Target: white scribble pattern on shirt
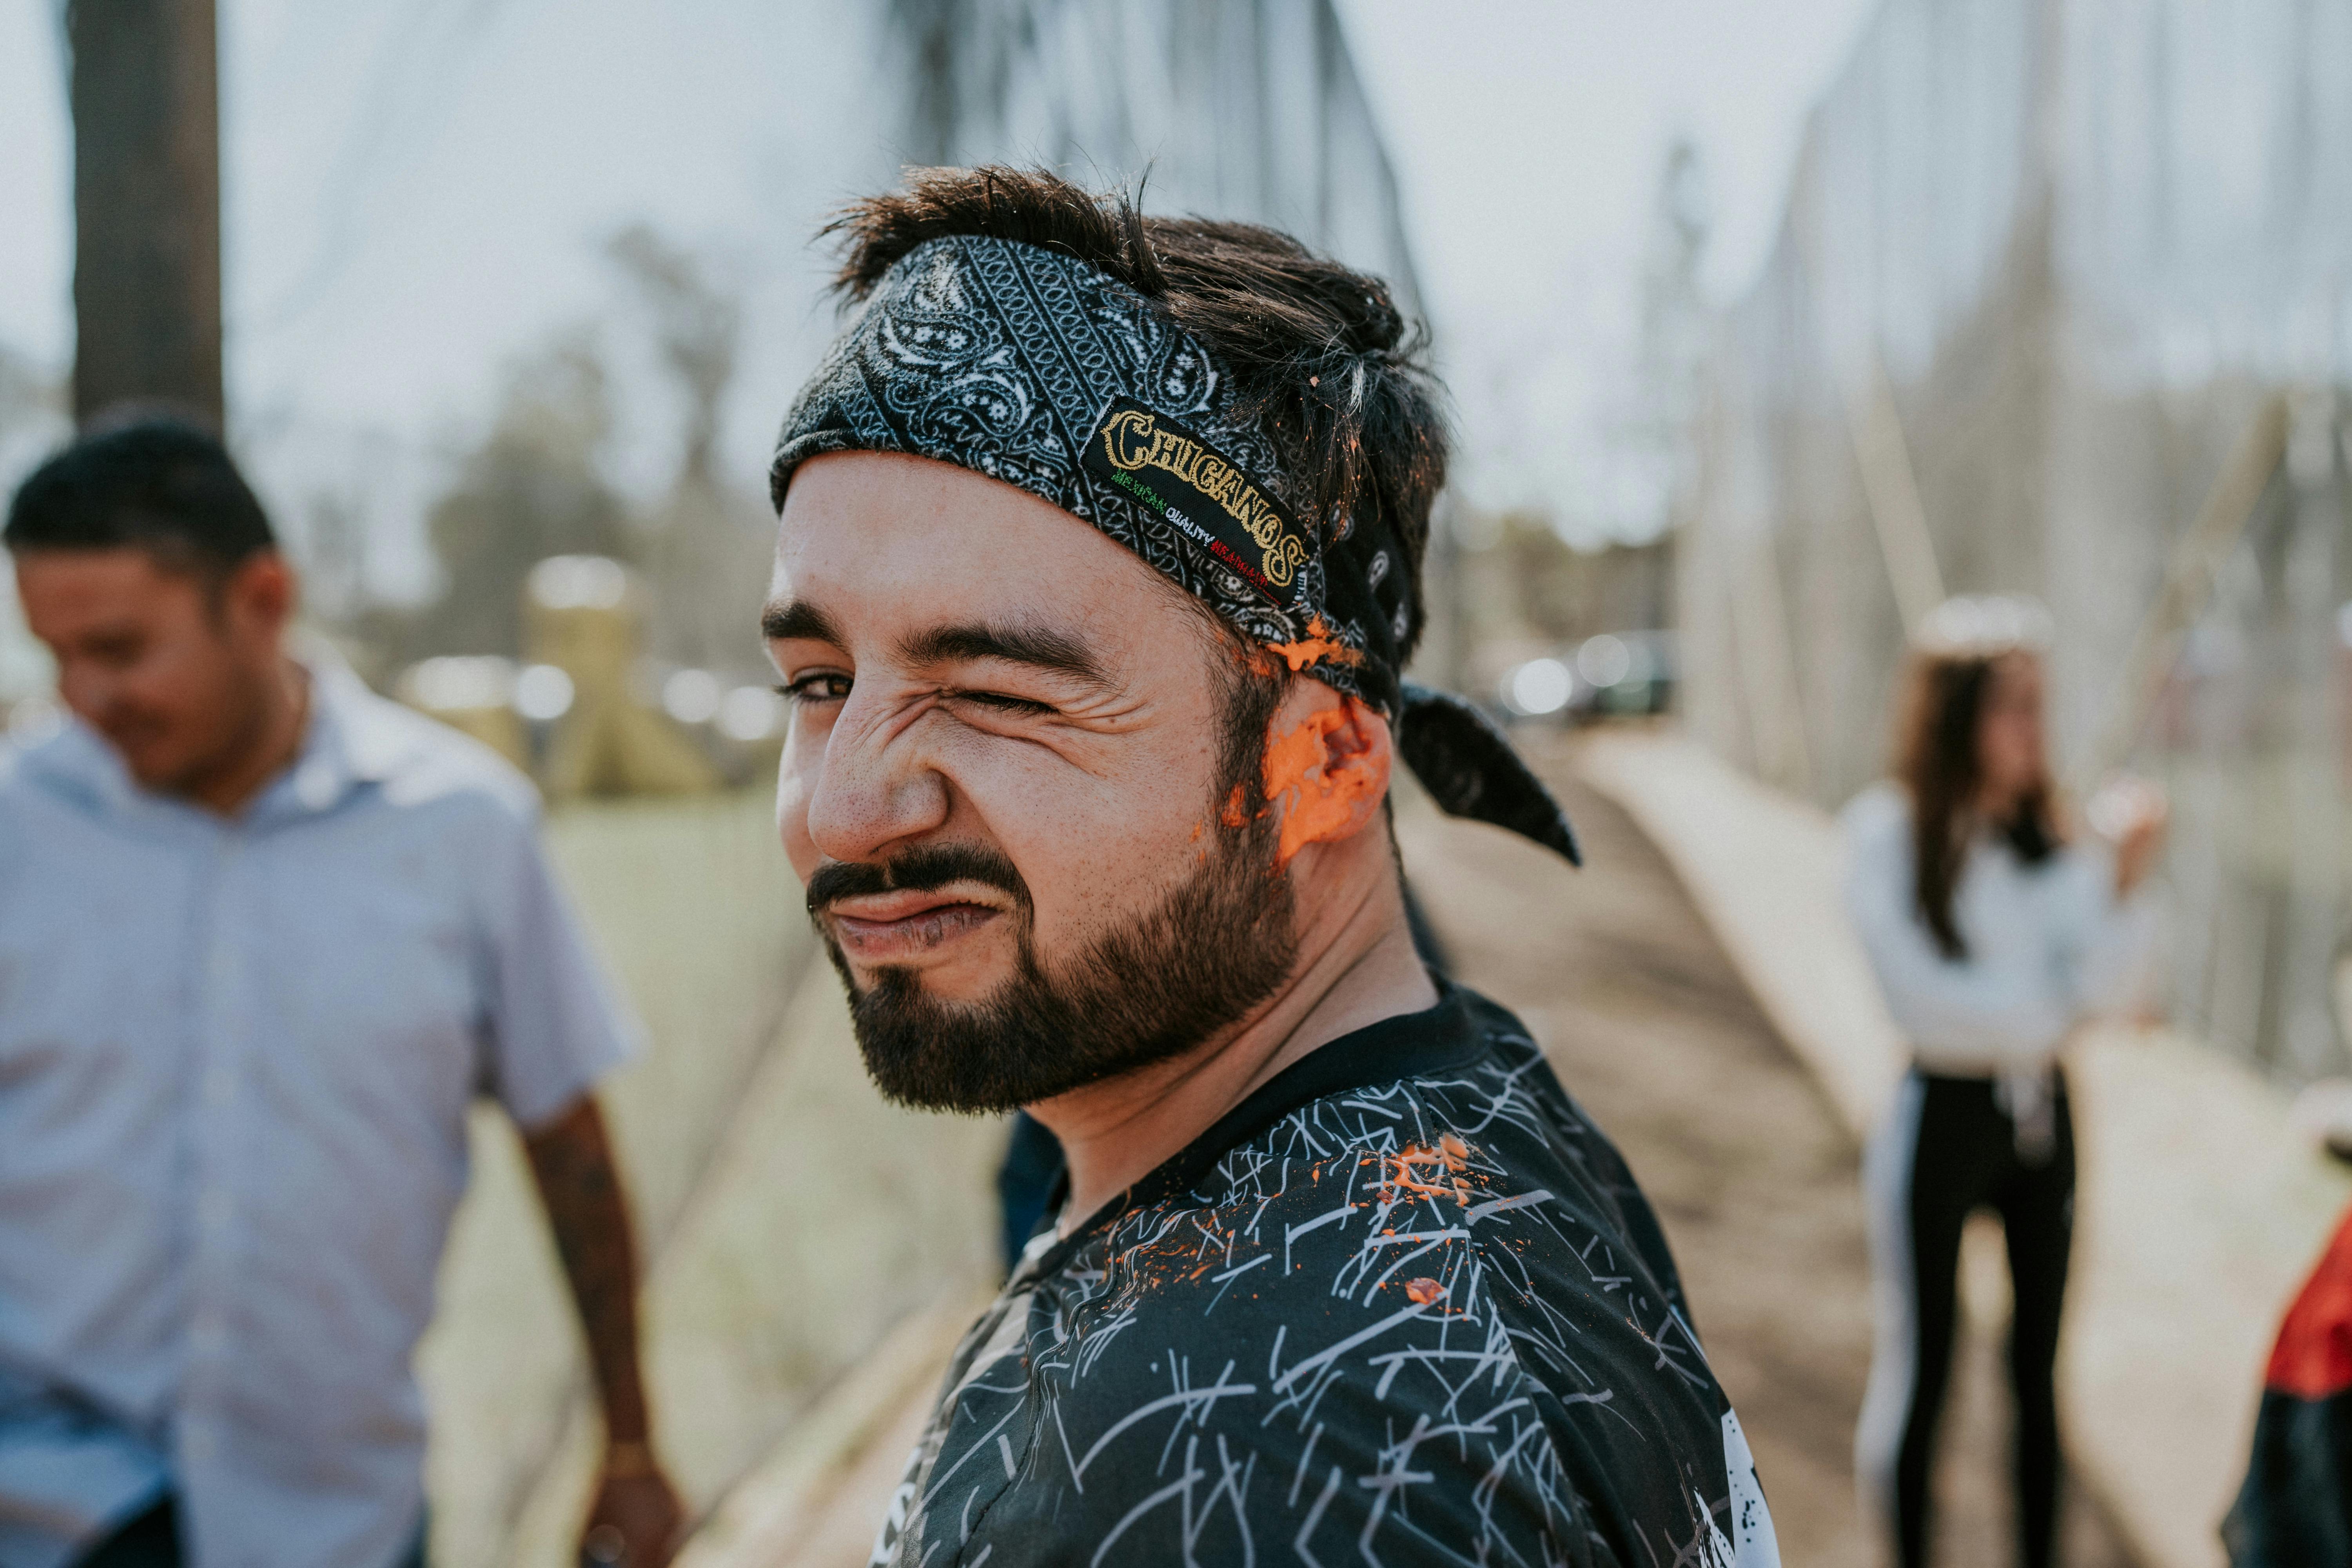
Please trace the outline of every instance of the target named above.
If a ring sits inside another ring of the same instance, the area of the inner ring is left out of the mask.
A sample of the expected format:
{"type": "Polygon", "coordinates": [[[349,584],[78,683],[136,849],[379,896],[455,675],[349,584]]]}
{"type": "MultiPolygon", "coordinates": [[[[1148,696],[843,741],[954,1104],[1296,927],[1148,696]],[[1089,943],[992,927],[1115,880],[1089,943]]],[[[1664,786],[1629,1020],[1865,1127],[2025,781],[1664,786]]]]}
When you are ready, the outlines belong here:
{"type": "Polygon", "coordinates": [[[1616,1153],[1580,1116],[1509,1015],[1472,998],[1486,1048],[1460,1068],[1314,1099],[1234,1148],[1173,1201],[1139,1204],[1047,1273],[1034,1255],[969,1340],[876,1550],[877,1563],[1524,1563],[1730,1564],[1727,1483],[1718,1434],[1726,1404],[1676,1302],[1670,1258],[1637,1256],[1627,1215],[1656,1233],[1616,1153]]]}

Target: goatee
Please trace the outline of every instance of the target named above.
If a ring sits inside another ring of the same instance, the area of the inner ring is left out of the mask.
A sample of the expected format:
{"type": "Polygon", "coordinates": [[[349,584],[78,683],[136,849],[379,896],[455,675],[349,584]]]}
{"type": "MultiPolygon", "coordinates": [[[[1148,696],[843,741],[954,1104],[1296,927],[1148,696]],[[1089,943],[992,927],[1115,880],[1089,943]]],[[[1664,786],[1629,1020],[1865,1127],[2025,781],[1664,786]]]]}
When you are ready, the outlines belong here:
{"type": "Polygon", "coordinates": [[[931,889],[959,880],[980,881],[1013,897],[1017,947],[1015,973],[993,994],[976,1003],[946,1002],[928,994],[916,970],[884,966],[861,988],[833,934],[818,921],[827,951],[850,994],[856,1037],[870,1075],[887,1098],[915,1108],[979,1113],[1031,1104],[1183,1054],[1239,1021],[1278,988],[1297,955],[1291,883],[1276,864],[1274,816],[1270,814],[1217,836],[1205,861],[1167,898],[1131,922],[1094,941],[1071,961],[1048,967],[1035,950],[1033,900],[1016,868],[1000,853],[974,845],[925,846],[882,865],[835,862],[819,868],[807,889],[813,916],[841,898],[871,891],[931,889]]]}

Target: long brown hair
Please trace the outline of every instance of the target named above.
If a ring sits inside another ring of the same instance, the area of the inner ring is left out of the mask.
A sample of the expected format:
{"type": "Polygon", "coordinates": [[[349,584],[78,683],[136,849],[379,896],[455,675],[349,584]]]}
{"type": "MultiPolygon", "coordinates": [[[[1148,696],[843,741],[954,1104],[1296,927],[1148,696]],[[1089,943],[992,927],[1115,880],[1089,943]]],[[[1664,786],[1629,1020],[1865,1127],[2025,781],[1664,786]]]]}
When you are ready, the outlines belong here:
{"type": "MultiPolygon", "coordinates": [[[[1969,954],[1953,913],[1953,900],[1971,838],[1979,825],[1973,807],[1981,784],[1978,736],[1983,710],[2003,654],[1914,654],[1909,671],[1893,771],[1909,793],[1912,809],[1916,908],[1943,955],[1958,962],[1969,954]]],[[[2045,777],[2024,794],[2008,820],[1989,825],[2027,864],[2039,864],[2060,846],[2050,784],[2045,777]]]]}

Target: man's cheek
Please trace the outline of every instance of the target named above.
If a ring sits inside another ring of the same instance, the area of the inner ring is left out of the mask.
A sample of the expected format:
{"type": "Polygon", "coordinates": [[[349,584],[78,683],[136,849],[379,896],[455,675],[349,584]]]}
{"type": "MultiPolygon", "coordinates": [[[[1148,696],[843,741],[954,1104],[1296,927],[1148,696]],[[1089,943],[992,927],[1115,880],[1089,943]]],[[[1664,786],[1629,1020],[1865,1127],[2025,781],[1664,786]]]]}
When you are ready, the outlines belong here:
{"type": "Polygon", "coordinates": [[[132,731],[146,731],[169,727],[173,719],[184,717],[173,704],[135,679],[112,670],[92,675],[66,688],[68,704],[85,720],[121,742],[132,731]]]}
{"type": "Polygon", "coordinates": [[[1039,855],[1095,867],[1118,866],[1148,881],[1181,849],[1192,847],[1213,822],[1213,753],[1206,750],[1136,746],[1129,753],[1069,758],[1043,747],[998,742],[948,758],[955,787],[1016,858],[1033,842],[1039,855]]]}
{"type": "Polygon", "coordinates": [[[1024,835],[1019,842],[1003,845],[1032,892],[1036,945],[1043,953],[1060,954],[1075,951],[1115,930],[1124,929],[1196,874],[1208,833],[1194,841],[1190,824],[1139,823],[1131,817],[1092,819],[1067,813],[1062,818],[1043,818],[1058,828],[1050,835],[1024,835]]]}
{"type": "Polygon", "coordinates": [[[217,662],[205,658],[206,649],[184,645],[159,647],[122,668],[111,677],[110,704],[129,714],[153,722],[202,727],[221,721],[236,710],[240,690],[227,670],[217,662]]]}

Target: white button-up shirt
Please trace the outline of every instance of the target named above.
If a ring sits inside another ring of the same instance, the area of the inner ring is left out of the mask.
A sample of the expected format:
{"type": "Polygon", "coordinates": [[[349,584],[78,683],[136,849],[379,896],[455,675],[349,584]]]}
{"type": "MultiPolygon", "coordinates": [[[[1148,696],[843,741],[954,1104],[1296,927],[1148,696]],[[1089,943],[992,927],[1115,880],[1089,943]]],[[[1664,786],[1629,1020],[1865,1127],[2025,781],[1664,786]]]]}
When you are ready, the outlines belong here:
{"type": "Polygon", "coordinates": [[[0,1568],[56,1568],[170,1487],[194,1568],[381,1568],[410,1544],[421,1521],[424,1415],[410,1357],[431,1312],[436,1263],[467,1173],[465,1110],[476,1094],[493,1093],[525,1129],[556,1116],[628,1052],[630,1034],[540,850],[530,784],[482,746],[375,696],[339,665],[313,668],[311,718],[299,759],[234,821],[139,790],[100,739],[77,725],[28,750],[0,749],[0,1568]]]}

